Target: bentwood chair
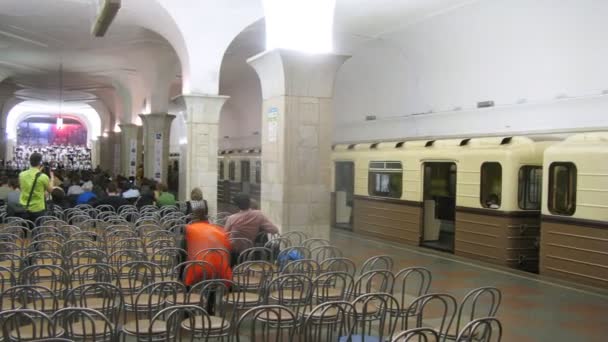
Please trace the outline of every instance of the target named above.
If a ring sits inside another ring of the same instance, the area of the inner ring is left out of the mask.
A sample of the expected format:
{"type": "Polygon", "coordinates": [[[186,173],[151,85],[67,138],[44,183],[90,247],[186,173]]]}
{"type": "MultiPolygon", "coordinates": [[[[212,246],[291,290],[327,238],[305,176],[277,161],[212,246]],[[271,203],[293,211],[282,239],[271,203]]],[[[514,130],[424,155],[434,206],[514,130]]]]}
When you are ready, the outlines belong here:
{"type": "Polygon", "coordinates": [[[102,313],[93,309],[80,307],[69,307],[60,310],[53,314],[52,318],[54,322],[54,327],[55,331],[64,331],[64,336],[71,339],[85,342],[95,342],[97,341],[112,342],[116,341],[116,324],[112,322],[102,313]]]}
{"type": "Polygon", "coordinates": [[[3,339],[5,342],[10,341],[30,341],[40,339],[59,337],[64,333],[61,329],[55,330],[54,326],[50,317],[42,312],[30,309],[19,309],[0,312],[0,322],[2,329],[3,339]]]}
{"type": "Polygon", "coordinates": [[[237,323],[235,335],[236,342],[247,341],[263,342],[294,341],[294,337],[297,329],[297,317],[289,308],[279,305],[262,305],[250,309],[241,316],[237,323]]]}
{"type": "Polygon", "coordinates": [[[502,338],[502,325],[498,319],[491,317],[487,317],[485,318],[478,318],[468,323],[461,331],[455,340],[458,342],[500,342],[502,338]]]}
{"type": "Polygon", "coordinates": [[[439,342],[439,337],[434,329],[427,328],[416,328],[404,331],[396,335],[391,342],[439,342]]]}
{"type": "Polygon", "coordinates": [[[321,304],[315,307],[309,312],[305,313],[305,319],[300,329],[300,340],[303,342],[324,342],[337,341],[340,337],[351,336],[354,328],[355,308],[351,303],[344,301],[329,301],[321,304]]]}

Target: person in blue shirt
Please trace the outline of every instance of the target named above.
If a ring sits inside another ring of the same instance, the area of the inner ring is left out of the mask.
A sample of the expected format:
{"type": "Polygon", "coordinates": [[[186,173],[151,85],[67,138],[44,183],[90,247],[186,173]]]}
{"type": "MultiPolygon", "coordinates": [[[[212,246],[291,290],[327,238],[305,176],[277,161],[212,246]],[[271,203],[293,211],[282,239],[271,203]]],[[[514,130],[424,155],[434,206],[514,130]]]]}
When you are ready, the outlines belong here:
{"type": "Polygon", "coordinates": [[[97,198],[93,190],[92,183],[90,186],[87,182],[82,186],[82,190],[85,191],[77,197],[76,204],[89,204],[93,201],[97,199],[97,198]]]}

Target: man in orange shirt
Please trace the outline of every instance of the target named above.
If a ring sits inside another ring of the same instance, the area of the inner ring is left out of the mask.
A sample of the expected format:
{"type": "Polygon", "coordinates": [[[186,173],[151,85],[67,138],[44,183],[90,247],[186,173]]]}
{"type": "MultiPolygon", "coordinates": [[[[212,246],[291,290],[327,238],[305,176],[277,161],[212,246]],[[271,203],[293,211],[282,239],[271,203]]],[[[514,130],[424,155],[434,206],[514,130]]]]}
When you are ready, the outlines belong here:
{"type": "MultiPolygon", "coordinates": [[[[220,227],[212,224],[208,222],[206,207],[202,207],[193,211],[194,222],[186,226],[185,233],[185,243],[189,261],[200,260],[210,263],[215,269],[215,279],[232,279],[232,271],[230,265],[229,251],[231,250],[230,242],[224,230],[220,227]],[[204,251],[213,248],[221,248],[226,250],[226,253],[218,252],[204,253],[204,251]]],[[[193,285],[203,280],[203,273],[201,269],[196,267],[190,267],[184,277],[184,283],[187,287],[193,285]]]]}

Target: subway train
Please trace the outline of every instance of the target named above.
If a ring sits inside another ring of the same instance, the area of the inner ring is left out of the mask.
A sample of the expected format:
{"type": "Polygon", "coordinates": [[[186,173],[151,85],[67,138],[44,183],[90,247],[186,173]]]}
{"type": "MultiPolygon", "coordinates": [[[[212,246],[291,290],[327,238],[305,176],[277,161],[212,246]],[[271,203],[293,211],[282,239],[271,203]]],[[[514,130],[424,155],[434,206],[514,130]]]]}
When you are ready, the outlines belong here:
{"type": "MultiPolygon", "coordinates": [[[[593,132],[561,136],[520,136],[381,142],[367,142],[333,145],[331,195],[333,227],[339,228],[401,244],[426,247],[469,258],[593,286],[608,288],[608,132],[593,132]]],[[[259,150],[221,151],[219,167],[218,202],[226,204],[236,191],[247,191],[259,202],[261,169],[259,150]]]]}
{"type": "Polygon", "coordinates": [[[237,193],[242,192],[249,194],[254,203],[259,203],[260,199],[261,177],[261,162],[260,158],[261,150],[259,149],[224,150],[219,152],[218,161],[218,175],[217,198],[220,211],[231,212],[236,212],[238,209],[234,205],[232,199],[237,193]]]}

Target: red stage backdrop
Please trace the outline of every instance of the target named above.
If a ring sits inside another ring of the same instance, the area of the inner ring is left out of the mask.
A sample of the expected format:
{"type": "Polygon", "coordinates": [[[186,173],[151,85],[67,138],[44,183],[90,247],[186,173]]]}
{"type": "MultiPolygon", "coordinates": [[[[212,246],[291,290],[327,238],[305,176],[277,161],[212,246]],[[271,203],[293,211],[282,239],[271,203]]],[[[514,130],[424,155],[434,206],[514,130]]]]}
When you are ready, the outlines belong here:
{"type": "Polygon", "coordinates": [[[75,145],[86,146],[87,130],[82,124],[64,124],[59,128],[56,124],[44,123],[23,122],[19,125],[18,132],[18,143],[26,145],[75,145]]]}

